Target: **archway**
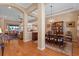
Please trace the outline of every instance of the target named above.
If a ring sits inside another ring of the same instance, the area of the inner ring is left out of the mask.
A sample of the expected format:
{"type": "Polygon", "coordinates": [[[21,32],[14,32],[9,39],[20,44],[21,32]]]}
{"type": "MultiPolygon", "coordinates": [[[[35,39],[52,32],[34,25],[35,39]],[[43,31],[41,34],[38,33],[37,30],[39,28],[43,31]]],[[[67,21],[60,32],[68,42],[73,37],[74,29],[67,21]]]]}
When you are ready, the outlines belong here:
{"type": "MultiPolygon", "coordinates": [[[[5,3],[4,4],[0,4],[0,6],[9,6],[19,11],[23,14],[23,16],[22,20],[24,21],[23,24],[24,26],[25,19],[26,15],[25,17],[26,13],[25,9],[21,6],[17,4],[11,3],[12,4],[5,3]]],[[[23,27],[23,33],[25,36],[24,31],[25,27],[24,29],[23,27]]],[[[27,20],[26,19],[26,21],[27,21],[27,20]]]]}

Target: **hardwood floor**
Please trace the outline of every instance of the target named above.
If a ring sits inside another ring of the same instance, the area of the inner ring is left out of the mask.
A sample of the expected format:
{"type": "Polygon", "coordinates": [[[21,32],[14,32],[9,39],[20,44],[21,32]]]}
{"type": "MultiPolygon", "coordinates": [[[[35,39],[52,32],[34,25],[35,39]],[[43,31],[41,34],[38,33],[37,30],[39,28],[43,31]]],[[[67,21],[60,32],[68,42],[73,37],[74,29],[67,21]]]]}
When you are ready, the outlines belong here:
{"type": "Polygon", "coordinates": [[[67,56],[65,54],[54,51],[47,48],[45,50],[41,51],[37,49],[37,44],[31,41],[29,42],[24,43],[22,40],[14,40],[5,44],[5,51],[4,56],[67,56]]]}
{"type": "Polygon", "coordinates": [[[73,56],[79,56],[79,47],[77,42],[73,42],[73,56]]]}

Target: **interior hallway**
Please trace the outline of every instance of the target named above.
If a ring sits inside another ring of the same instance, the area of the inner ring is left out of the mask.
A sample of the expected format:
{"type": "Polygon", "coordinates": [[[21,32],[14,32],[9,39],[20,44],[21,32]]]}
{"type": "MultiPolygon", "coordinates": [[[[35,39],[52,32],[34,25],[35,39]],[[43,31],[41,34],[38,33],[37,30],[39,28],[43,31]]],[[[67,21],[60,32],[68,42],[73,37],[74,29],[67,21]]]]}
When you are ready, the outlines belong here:
{"type": "Polygon", "coordinates": [[[5,48],[4,56],[67,56],[65,54],[57,52],[58,51],[53,51],[50,49],[46,48],[45,50],[41,51],[37,49],[37,44],[31,41],[29,42],[24,43],[22,40],[13,40],[13,41],[6,43],[5,48]]]}

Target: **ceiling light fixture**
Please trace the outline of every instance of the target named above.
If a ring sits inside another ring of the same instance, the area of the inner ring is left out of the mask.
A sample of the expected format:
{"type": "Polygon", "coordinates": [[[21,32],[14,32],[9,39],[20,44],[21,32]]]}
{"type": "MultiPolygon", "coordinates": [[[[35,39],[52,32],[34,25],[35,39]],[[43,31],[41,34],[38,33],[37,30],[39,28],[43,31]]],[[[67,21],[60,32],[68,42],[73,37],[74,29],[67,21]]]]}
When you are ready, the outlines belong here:
{"type": "Polygon", "coordinates": [[[50,22],[52,23],[54,20],[52,14],[53,16],[53,9],[52,11],[53,7],[52,2],[50,7],[51,9],[51,17],[49,21],[50,22]]]}

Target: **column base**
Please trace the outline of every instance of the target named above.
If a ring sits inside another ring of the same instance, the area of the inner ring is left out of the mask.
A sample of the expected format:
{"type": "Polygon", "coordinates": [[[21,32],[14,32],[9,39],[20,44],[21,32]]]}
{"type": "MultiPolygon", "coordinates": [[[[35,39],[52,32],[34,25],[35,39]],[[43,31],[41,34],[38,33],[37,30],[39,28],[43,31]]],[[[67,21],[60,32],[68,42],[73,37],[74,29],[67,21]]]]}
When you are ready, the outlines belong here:
{"type": "Polygon", "coordinates": [[[46,47],[42,48],[37,47],[38,49],[42,51],[42,50],[46,49],[44,48],[46,47]]]}
{"type": "Polygon", "coordinates": [[[30,39],[26,40],[23,40],[23,42],[28,42],[32,40],[30,39]]]}

